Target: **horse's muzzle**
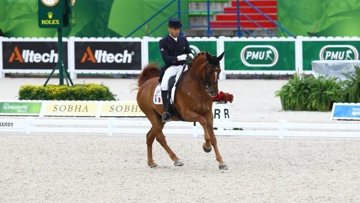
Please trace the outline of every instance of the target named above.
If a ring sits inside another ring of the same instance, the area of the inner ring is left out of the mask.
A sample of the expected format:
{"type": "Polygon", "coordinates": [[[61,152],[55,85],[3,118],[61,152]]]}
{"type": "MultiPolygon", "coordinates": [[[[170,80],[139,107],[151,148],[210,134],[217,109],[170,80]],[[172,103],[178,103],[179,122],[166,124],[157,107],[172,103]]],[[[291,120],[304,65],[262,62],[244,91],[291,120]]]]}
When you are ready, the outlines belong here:
{"type": "Polygon", "coordinates": [[[213,90],[211,87],[208,92],[210,96],[215,96],[219,93],[218,92],[217,90],[213,90]]]}

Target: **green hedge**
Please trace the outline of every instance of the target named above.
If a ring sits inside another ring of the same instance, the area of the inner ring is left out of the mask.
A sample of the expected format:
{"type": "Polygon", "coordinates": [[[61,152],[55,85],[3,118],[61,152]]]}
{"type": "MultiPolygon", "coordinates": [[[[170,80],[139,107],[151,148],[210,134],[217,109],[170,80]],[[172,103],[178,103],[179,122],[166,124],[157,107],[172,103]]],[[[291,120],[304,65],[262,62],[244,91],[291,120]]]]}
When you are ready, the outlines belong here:
{"type": "Polygon", "coordinates": [[[355,65],[355,72],[353,73],[344,74],[347,80],[341,81],[334,77],[329,77],[321,76],[317,78],[312,76],[308,77],[295,75],[279,90],[275,92],[275,96],[280,97],[281,104],[283,110],[306,111],[330,111],[334,102],[355,103],[360,102],[360,68],[355,65]]]}
{"type": "Polygon", "coordinates": [[[51,85],[43,86],[25,85],[20,88],[19,93],[19,100],[78,100],[105,101],[109,101],[116,100],[116,95],[111,92],[107,86],[101,85],[91,83],[89,84],[77,84],[72,86],[62,85],[51,85]]]}

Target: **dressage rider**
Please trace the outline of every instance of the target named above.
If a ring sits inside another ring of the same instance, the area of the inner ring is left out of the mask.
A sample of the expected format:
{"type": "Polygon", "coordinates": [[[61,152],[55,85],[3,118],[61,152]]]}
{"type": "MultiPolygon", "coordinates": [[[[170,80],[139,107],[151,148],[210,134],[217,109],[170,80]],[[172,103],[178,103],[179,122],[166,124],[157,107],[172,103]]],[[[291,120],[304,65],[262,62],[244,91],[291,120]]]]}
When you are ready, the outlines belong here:
{"type": "Polygon", "coordinates": [[[170,104],[170,99],[168,85],[168,81],[170,77],[175,75],[182,67],[185,63],[188,57],[192,60],[193,56],[190,49],[189,44],[186,38],[179,35],[182,25],[179,19],[170,19],[168,23],[168,29],[169,33],[166,37],[162,38],[159,42],[159,46],[162,57],[165,63],[165,66],[161,68],[161,71],[159,81],[161,84],[162,96],[164,108],[164,113],[162,116],[162,121],[166,122],[171,120],[171,116],[168,111],[170,104]]]}

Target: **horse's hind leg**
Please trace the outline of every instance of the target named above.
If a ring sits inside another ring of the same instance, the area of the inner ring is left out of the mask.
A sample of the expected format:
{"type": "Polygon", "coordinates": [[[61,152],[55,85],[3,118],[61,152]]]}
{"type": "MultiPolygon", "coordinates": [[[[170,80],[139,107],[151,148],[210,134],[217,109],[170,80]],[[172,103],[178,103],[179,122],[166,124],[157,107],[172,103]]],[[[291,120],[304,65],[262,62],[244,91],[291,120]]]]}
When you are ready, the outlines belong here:
{"type": "Polygon", "coordinates": [[[152,150],[153,142],[155,138],[168,154],[170,158],[174,161],[174,165],[177,166],[182,166],[183,164],[176,155],[171,149],[168,145],[165,137],[162,131],[163,127],[164,127],[165,123],[161,121],[161,117],[159,117],[159,118],[151,120],[152,126],[150,130],[147,134],[147,139],[148,159],[148,165],[151,167],[155,167],[158,165],[153,161],[152,150]]]}
{"type": "Polygon", "coordinates": [[[176,155],[171,149],[168,145],[165,137],[163,133],[162,132],[161,130],[160,133],[157,134],[156,138],[157,140],[166,151],[171,159],[174,161],[174,165],[177,166],[182,166],[184,165],[176,155]]]}
{"type": "Polygon", "coordinates": [[[151,128],[147,134],[146,137],[147,141],[146,139],[147,149],[148,161],[148,165],[152,168],[157,167],[157,164],[154,162],[152,152],[152,148],[154,140],[156,136],[155,132],[154,134],[153,132],[153,128],[151,128]]]}

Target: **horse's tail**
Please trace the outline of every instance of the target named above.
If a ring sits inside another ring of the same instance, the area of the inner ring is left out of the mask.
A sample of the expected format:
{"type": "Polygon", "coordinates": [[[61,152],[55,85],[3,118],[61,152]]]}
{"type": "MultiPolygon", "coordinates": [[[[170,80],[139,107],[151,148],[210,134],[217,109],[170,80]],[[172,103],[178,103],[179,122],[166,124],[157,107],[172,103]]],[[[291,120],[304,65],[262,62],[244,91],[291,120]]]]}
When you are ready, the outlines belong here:
{"type": "Polygon", "coordinates": [[[139,87],[143,84],[148,80],[155,77],[159,77],[160,73],[160,67],[158,63],[148,63],[140,74],[138,78],[138,87],[139,87]]]}

